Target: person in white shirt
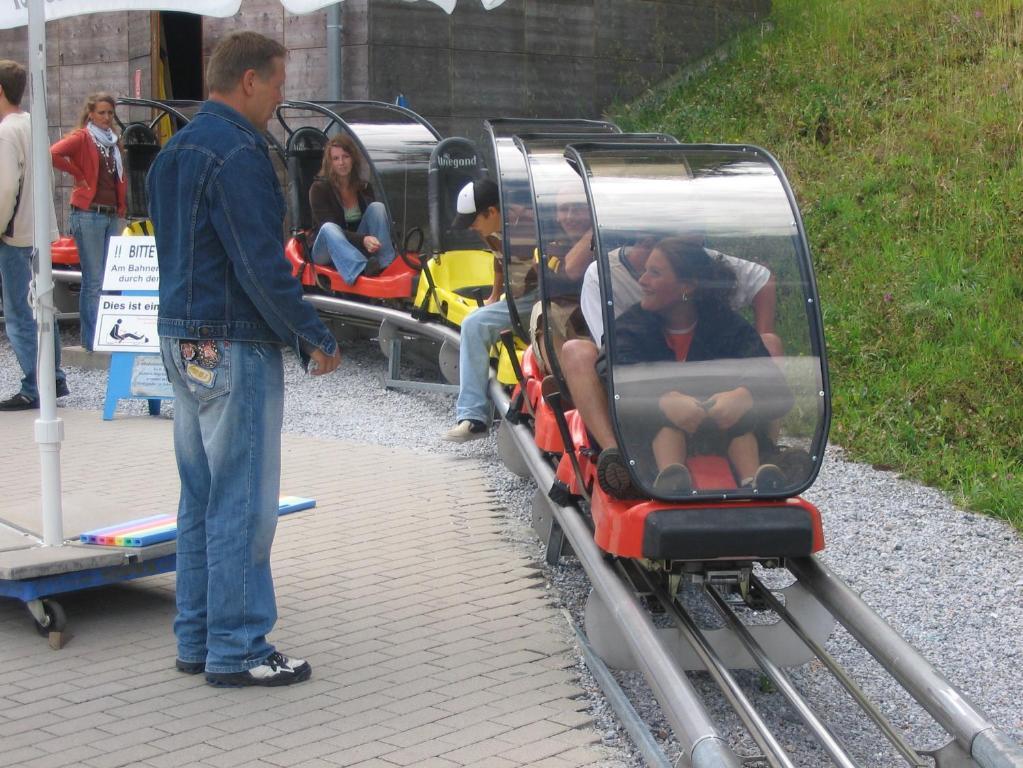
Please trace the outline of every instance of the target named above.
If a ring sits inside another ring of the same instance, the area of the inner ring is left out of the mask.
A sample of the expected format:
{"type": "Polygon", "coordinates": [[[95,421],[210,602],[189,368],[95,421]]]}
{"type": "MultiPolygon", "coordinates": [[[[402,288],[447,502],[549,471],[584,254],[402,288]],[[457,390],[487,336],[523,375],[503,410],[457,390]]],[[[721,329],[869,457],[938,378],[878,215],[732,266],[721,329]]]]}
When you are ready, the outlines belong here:
{"type": "MultiPolygon", "coordinates": [[[[20,107],[27,80],[26,67],[12,60],[0,59],[0,233],[0,269],[6,332],[23,373],[20,389],[16,394],[0,402],[0,411],[34,410],[39,404],[37,375],[38,331],[29,300],[30,287],[32,280],[32,258],[34,231],[33,208],[33,180],[31,164],[31,116],[20,107]]],[[[69,395],[65,374],[60,367],[60,341],[55,322],[54,333],[56,376],[56,397],[69,395]]],[[[47,194],[50,240],[59,236],[51,194],[47,194]]],[[[52,190],[52,173],[40,181],[52,190]]]]}

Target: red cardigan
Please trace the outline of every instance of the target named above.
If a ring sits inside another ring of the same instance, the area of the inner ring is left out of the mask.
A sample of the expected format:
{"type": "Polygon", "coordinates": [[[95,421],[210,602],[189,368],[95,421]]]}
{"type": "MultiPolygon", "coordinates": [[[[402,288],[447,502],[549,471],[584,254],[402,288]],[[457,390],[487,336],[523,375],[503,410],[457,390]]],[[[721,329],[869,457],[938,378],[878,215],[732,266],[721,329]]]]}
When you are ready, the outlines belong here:
{"type": "MultiPolygon", "coordinates": [[[[67,172],[74,178],[75,183],[70,200],[72,206],[82,209],[88,209],[94,199],[99,169],[99,152],[87,130],[81,127],[54,144],[49,148],[54,168],[67,172]]],[[[123,217],[126,212],[126,178],[116,180],[116,190],[118,215],[123,217]]]]}

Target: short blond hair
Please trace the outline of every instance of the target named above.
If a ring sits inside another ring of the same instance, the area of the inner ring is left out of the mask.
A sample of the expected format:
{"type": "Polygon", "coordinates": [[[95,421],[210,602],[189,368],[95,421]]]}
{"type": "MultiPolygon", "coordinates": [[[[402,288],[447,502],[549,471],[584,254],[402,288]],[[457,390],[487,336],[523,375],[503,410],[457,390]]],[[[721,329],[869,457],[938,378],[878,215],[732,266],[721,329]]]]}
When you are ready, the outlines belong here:
{"type": "Polygon", "coordinates": [[[268,79],[275,70],[274,59],[286,57],[286,50],[280,43],[255,32],[247,31],[229,33],[216,45],[206,69],[206,83],[210,92],[223,93],[230,93],[236,88],[246,71],[253,69],[262,80],[268,79]]]}

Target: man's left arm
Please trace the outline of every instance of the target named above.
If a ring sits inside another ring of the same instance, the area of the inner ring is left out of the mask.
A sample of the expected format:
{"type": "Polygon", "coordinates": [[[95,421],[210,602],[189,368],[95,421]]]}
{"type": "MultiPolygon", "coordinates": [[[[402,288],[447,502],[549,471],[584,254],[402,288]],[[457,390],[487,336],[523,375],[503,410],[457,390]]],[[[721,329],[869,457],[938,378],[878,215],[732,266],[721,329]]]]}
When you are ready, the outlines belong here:
{"type": "Polygon", "coordinates": [[[208,188],[211,220],[234,268],[237,279],[264,319],[279,337],[304,358],[318,350],[333,357],[337,349],[336,341],[310,304],[304,301],[301,285],[293,275],[283,253],[282,222],[278,215],[278,202],[274,192],[277,183],[269,161],[254,148],[244,147],[230,154],[208,188]]]}

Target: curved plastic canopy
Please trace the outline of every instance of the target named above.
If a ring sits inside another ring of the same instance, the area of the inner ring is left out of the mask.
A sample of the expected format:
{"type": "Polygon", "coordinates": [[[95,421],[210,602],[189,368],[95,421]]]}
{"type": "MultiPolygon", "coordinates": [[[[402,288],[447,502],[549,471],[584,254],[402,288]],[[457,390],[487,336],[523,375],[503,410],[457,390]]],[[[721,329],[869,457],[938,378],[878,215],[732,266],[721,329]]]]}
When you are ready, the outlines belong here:
{"type": "MultiPolygon", "coordinates": [[[[593,224],[583,181],[577,169],[565,155],[565,147],[577,141],[594,141],[593,134],[524,133],[515,135],[514,141],[526,160],[539,248],[539,288],[543,308],[544,346],[541,350],[547,368],[565,385],[558,361],[560,346],[565,340],[587,335],[582,313],[588,308],[580,306],[581,293],[587,278],[596,287],[597,281],[592,232],[593,224]]],[[[600,144],[677,144],[675,137],[660,133],[610,133],[599,137],[600,144]]],[[[529,329],[531,337],[536,329],[529,329]]]]}
{"type": "Polygon", "coordinates": [[[499,189],[503,221],[503,253],[505,288],[514,330],[522,339],[529,339],[529,334],[516,308],[515,301],[535,291],[537,278],[534,257],[539,246],[526,158],[515,139],[516,135],[536,133],[570,135],[579,138],[592,134],[596,140],[602,135],[619,134],[621,130],[611,122],[580,119],[536,119],[500,118],[485,121],[484,127],[490,137],[496,180],[499,189]]]}
{"type": "Polygon", "coordinates": [[[594,143],[570,145],[565,154],[582,169],[595,226],[604,345],[607,352],[611,411],[620,448],[628,457],[635,482],[652,496],[668,499],[790,497],[812,484],[822,460],[830,413],[822,323],[808,246],[794,197],[781,169],[768,153],[756,147],[716,145],[615,145],[594,143]],[[657,481],[661,469],[687,461],[694,480],[692,489],[657,481]],[[744,486],[763,464],[777,464],[785,478],[767,490],[744,486]],[[752,434],[756,443],[738,441],[752,434]],[[690,404],[702,408],[697,419],[690,404]]]}

